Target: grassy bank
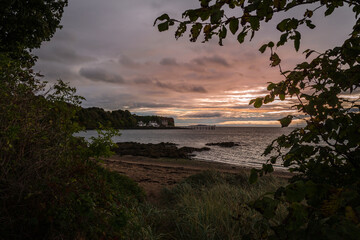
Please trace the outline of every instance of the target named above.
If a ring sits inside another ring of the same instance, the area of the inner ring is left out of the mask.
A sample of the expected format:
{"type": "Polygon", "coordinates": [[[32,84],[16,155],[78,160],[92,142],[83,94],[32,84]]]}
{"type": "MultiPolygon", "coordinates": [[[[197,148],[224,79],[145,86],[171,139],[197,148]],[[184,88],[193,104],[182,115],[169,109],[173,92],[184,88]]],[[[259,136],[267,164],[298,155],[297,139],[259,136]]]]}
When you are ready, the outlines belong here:
{"type": "MultiPolygon", "coordinates": [[[[260,216],[257,212],[247,207],[247,203],[270,191],[274,191],[276,188],[285,183],[284,181],[274,177],[264,177],[258,183],[251,185],[248,181],[248,176],[246,173],[236,174],[228,174],[211,171],[207,171],[191,176],[171,189],[164,189],[161,198],[161,202],[156,206],[147,203],[139,204],[133,211],[133,217],[127,227],[126,237],[129,239],[241,239],[251,232],[256,234],[254,236],[260,238],[260,232],[256,236],[257,228],[256,223],[260,216]]],[[[279,217],[283,216],[285,210],[280,208],[278,213],[279,217]]]]}

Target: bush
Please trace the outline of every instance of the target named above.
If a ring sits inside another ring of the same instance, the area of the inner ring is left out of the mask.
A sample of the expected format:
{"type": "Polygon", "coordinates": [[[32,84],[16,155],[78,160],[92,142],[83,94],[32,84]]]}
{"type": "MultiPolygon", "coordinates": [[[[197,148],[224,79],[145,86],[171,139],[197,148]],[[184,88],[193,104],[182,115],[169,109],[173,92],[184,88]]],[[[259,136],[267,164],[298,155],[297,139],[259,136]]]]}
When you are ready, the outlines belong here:
{"type": "Polygon", "coordinates": [[[90,144],[81,139],[71,136],[79,129],[74,118],[79,102],[81,98],[74,95],[75,89],[69,87],[61,81],[47,92],[41,95],[37,94],[46,86],[36,79],[31,71],[19,71],[19,75],[14,78],[13,71],[9,71],[7,76],[3,71],[0,92],[0,130],[1,134],[0,149],[0,184],[1,188],[0,197],[1,208],[0,219],[0,231],[5,239],[33,239],[56,238],[72,239],[82,237],[90,238],[111,237],[120,237],[130,215],[129,208],[138,201],[143,200],[144,195],[136,183],[128,178],[104,169],[92,158],[110,154],[111,136],[117,132],[104,134],[90,144]],[[21,76],[27,77],[22,82],[21,76]]]}
{"type": "MultiPolygon", "coordinates": [[[[227,174],[211,171],[206,171],[201,173],[191,176],[171,189],[165,189],[162,195],[161,207],[156,207],[142,204],[138,209],[137,214],[137,222],[132,226],[137,226],[138,231],[132,231],[133,235],[133,239],[221,239],[241,239],[247,234],[256,229],[255,225],[257,220],[261,219],[261,215],[254,210],[248,207],[248,203],[256,199],[260,196],[269,191],[273,191],[280,186],[284,185],[285,181],[272,177],[267,177],[255,184],[249,184],[248,179],[249,175],[245,173],[233,174],[227,174]]],[[[278,219],[282,219],[287,209],[282,208],[278,208],[278,219]]]]}

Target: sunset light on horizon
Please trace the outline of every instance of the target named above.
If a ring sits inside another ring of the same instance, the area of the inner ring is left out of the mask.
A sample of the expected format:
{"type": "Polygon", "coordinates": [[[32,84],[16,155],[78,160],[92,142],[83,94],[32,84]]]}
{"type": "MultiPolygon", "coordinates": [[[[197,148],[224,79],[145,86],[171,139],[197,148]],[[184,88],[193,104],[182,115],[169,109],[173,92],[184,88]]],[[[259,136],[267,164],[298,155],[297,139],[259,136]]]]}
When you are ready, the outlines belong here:
{"type": "MultiPolygon", "coordinates": [[[[136,0],[114,1],[79,0],[70,2],[64,13],[62,21],[63,29],[57,31],[52,40],[43,44],[35,53],[39,58],[35,69],[45,75],[44,79],[52,83],[59,78],[77,88],[77,93],[86,98],[82,107],[99,107],[108,110],[125,109],[137,115],[157,115],[174,118],[177,126],[183,126],[195,124],[210,124],[222,126],[281,126],[277,120],[291,114],[296,115],[298,110],[291,108],[297,99],[277,100],[258,109],[248,104],[250,100],[267,94],[267,83],[283,80],[278,68],[269,67],[269,52],[261,54],[258,50],[262,44],[272,40],[276,41],[280,35],[276,30],[276,25],[283,16],[302,15],[303,11],[290,11],[265,24],[252,41],[239,45],[235,36],[228,36],[223,46],[219,46],[216,39],[207,43],[201,43],[201,38],[195,44],[188,41],[188,33],[178,40],[174,40],[174,29],[161,33],[153,25],[155,19],[165,12],[175,18],[181,19],[181,13],[187,9],[198,8],[200,2],[193,0],[176,1],[154,0],[144,1],[136,0]]],[[[324,12],[318,11],[313,19],[317,27],[313,30],[302,28],[303,36],[299,53],[295,52],[292,43],[284,46],[278,50],[284,69],[292,69],[296,63],[306,60],[302,52],[309,48],[321,51],[341,43],[349,33],[355,20],[349,9],[337,9],[332,16],[324,18],[324,12]]],[[[301,124],[305,116],[298,116],[292,125],[301,124]]]]}

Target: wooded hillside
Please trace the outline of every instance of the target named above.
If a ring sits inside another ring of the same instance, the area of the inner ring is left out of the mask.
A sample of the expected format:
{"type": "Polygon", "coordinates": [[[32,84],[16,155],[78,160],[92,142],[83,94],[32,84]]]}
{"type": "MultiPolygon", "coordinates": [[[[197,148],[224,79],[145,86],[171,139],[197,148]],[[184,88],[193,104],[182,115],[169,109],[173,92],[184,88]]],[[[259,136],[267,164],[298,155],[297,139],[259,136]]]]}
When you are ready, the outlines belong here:
{"type": "Polygon", "coordinates": [[[80,124],[89,130],[98,128],[100,124],[104,126],[108,126],[112,127],[116,129],[137,128],[158,127],[162,128],[169,127],[174,127],[174,119],[165,117],[157,116],[140,116],[131,113],[127,110],[104,111],[104,109],[95,107],[85,108],[81,109],[78,113],[78,119],[80,124]],[[154,126],[150,126],[152,122],[154,126]]]}

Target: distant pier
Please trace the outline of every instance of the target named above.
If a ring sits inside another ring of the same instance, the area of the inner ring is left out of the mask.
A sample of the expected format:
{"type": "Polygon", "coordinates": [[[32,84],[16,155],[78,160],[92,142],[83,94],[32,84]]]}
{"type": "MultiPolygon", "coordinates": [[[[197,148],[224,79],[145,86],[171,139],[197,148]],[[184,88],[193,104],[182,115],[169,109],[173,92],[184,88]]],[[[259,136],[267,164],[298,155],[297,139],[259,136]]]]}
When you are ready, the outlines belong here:
{"type": "Polygon", "coordinates": [[[191,125],[186,127],[187,128],[197,130],[214,130],[216,129],[216,125],[191,125]]]}

